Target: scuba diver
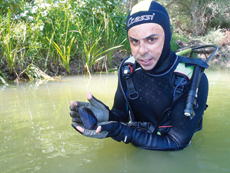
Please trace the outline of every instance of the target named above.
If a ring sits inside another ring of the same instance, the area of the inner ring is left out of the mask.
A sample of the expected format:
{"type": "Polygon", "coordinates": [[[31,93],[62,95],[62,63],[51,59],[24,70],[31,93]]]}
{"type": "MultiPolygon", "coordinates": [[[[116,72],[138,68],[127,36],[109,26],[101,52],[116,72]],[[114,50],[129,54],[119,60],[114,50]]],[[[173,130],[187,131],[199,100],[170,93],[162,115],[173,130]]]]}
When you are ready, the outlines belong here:
{"type": "Polygon", "coordinates": [[[131,143],[135,146],[140,148],[154,150],[179,150],[184,148],[190,144],[194,133],[202,129],[202,121],[208,95],[208,81],[206,75],[200,71],[195,76],[195,69],[204,69],[208,67],[207,63],[200,59],[195,59],[179,56],[171,51],[170,42],[172,35],[170,27],[170,19],[165,8],[157,2],[149,0],[144,0],[135,5],[131,10],[127,18],[126,24],[128,37],[131,49],[132,55],[124,60],[119,67],[118,84],[113,106],[111,110],[103,103],[92,96],[91,92],[87,92],[87,98],[89,102],[71,101],[70,114],[72,118],[72,125],[75,129],[86,137],[101,138],[111,137],[118,142],[131,143]],[[191,87],[195,77],[197,79],[195,83],[196,88],[191,91],[191,87]]]}

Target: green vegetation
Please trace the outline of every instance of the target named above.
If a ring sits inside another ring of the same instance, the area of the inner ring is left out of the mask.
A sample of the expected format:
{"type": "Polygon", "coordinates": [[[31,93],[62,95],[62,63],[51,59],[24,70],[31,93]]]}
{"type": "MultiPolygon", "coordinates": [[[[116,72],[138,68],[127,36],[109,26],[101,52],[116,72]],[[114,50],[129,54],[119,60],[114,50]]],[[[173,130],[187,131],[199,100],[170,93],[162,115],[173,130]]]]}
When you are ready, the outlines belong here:
{"type": "MultiPolygon", "coordinates": [[[[16,52],[16,50],[12,50],[13,44],[13,42],[11,40],[11,26],[14,26],[13,24],[11,25],[11,14],[9,9],[7,15],[7,20],[3,23],[3,27],[6,27],[3,30],[1,40],[2,38],[2,43],[3,49],[5,53],[8,64],[9,70],[11,75],[13,73],[14,63],[15,56],[16,52]]],[[[17,44],[16,47],[17,49],[17,44]]]]}
{"type": "MultiPolygon", "coordinates": [[[[2,0],[0,6],[0,82],[5,84],[8,79],[19,81],[22,78],[27,78],[31,80],[38,79],[52,79],[47,76],[55,76],[67,74],[82,74],[100,71],[108,71],[117,67],[119,62],[115,57],[128,56],[130,51],[125,25],[127,13],[127,4],[130,4],[130,0],[125,5],[123,0],[65,0],[61,1],[45,0],[2,0]]],[[[171,45],[173,51],[177,51],[179,47],[176,41],[179,39],[188,42],[194,38],[200,40],[204,43],[214,43],[221,46],[228,44],[223,28],[230,28],[230,19],[229,21],[230,8],[227,0],[220,1],[214,0],[174,0],[158,0],[168,9],[171,20],[173,33],[171,45]]]]}
{"type": "Polygon", "coordinates": [[[171,43],[171,47],[172,51],[176,52],[179,48],[179,47],[176,42],[177,40],[181,40],[185,42],[189,42],[187,41],[189,40],[182,35],[183,34],[173,33],[171,41],[170,45],[171,43]]]}
{"type": "Polygon", "coordinates": [[[175,32],[179,32],[187,35],[188,36],[201,36],[206,35],[208,31],[220,28],[230,28],[230,11],[229,0],[158,0],[158,2],[162,3],[165,7],[169,13],[171,20],[175,27],[175,32]]]}
{"type": "Polygon", "coordinates": [[[1,81],[8,79],[14,79],[18,80],[25,77],[31,80],[38,77],[37,68],[51,76],[55,75],[83,73],[90,73],[99,70],[103,70],[102,63],[104,67],[111,67],[112,59],[115,53],[121,50],[121,46],[125,50],[129,46],[126,40],[125,18],[126,14],[124,4],[120,1],[90,0],[81,0],[75,1],[71,0],[63,1],[37,0],[18,1],[8,0],[3,0],[3,6],[1,3],[0,24],[1,28],[0,33],[0,57],[1,81]],[[71,62],[76,65],[71,67],[71,62]]]}

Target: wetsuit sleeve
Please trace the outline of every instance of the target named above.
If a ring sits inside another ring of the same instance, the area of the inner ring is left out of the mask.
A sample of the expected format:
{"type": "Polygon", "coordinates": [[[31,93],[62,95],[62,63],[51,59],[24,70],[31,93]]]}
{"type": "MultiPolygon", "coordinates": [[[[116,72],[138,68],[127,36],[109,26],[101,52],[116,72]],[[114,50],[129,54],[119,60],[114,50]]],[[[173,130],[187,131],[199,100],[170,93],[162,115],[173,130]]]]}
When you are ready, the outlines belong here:
{"type": "Polygon", "coordinates": [[[198,103],[198,108],[194,109],[195,115],[193,119],[191,121],[188,117],[184,116],[185,101],[187,98],[187,96],[180,101],[175,107],[172,114],[172,124],[173,126],[169,133],[172,137],[174,139],[180,144],[185,145],[189,144],[189,143],[199,124],[202,120],[207,101],[208,95],[208,80],[205,74],[203,74],[199,87],[198,94],[197,105],[198,103]]]}
{"type": "Polygon", "coordinates": [[[112,108],[110,112],[109,119],[109,121],[126,122],[128,122],[129,118],[129,117],[127,109],[125,100],[119,84],[118,82],[118,86],[115,94],[113,107],[112,108]]]}
{"type": "Polygon", "coordinates": [[[178,150],[182,149],[190,144],[191,139],[197,128],[202,119],[203,114],[206,107],[207,98],[208,94],[208,82],[205,73],[202,77],[198,92],[198,97],[197,102],[199,107],[195,109],[195,115],[192,120],[184,115],[184,111],[185,107],[186,97],[182,97],[174,106],[171,116],[172,127],[168,134],[163,135],[159,135],[151,133],[141,130],[132,128],[124,124],[121,124],[120,131],[119,135],[113,139],[119,141],[123,141],[127,143],[130,142],[136,146],[142,148],[146,149],[159,150],[178,150]]]}

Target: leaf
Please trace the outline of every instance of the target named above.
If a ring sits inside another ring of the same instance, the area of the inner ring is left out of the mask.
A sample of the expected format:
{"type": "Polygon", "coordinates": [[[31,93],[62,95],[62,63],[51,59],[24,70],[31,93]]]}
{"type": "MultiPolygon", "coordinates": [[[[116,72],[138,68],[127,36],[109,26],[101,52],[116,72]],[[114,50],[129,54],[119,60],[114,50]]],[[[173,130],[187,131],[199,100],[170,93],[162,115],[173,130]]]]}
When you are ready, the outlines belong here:
{"type": "Polygon", "coordinates": [[[104,51],[97,55],[98,56],[100,56],[102,54],[112,50],[115,49],[122,47],[124,45],[118,45],[120,46],[115,46],[104,51]]]}
{"type": "Polygon", "coordinates": [[[1,75],[0,78],[0,80],[4,85],[9,86],[9,85],[4,79],[1,75]]]}
{"type": "Polygon", "coordinates": [[[38,37],[39,37],[42,42],[48,46],[49,46],[49,42],[46,41],[49,40],[50,42],[49,38],[48,40],[46,36],[46,39],[41,36],[36,30],[35,33],[38,37]]]}

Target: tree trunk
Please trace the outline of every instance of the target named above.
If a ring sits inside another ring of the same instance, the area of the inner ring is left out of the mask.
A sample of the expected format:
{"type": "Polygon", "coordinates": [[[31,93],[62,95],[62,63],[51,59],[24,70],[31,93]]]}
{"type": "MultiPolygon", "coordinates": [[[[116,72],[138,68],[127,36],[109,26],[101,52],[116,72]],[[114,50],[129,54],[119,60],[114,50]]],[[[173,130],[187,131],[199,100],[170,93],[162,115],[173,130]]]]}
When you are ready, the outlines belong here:
{"type": "Polygon", "coordinates": [[[126,7],[126,8],[130,11],[134,5],[138,3],[138,0],[127,0],[126,7]]]}

